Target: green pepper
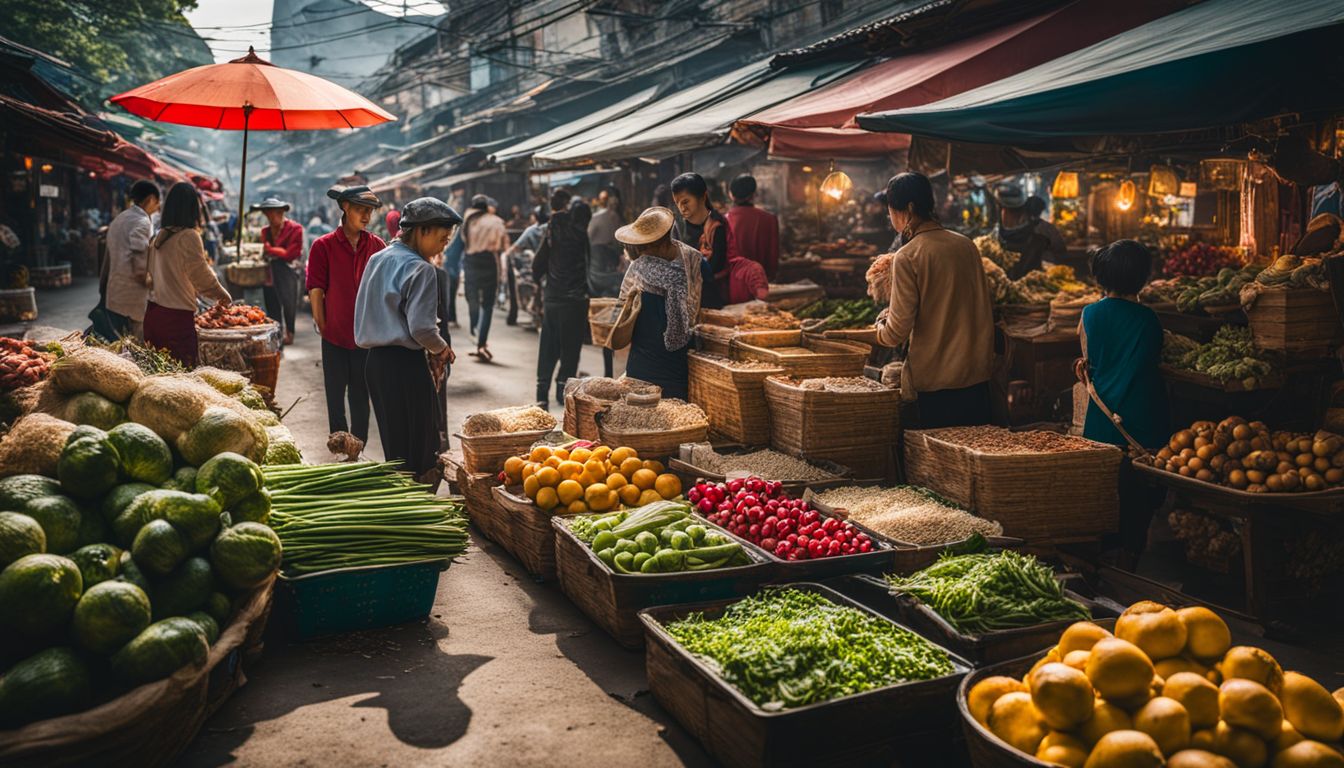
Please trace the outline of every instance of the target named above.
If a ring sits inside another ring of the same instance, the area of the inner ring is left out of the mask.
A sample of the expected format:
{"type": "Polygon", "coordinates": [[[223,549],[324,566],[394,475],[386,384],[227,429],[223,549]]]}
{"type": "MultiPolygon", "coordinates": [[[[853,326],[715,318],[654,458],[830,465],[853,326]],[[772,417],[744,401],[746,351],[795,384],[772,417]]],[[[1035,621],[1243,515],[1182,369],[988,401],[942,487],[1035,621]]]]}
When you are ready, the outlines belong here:
{"type": "Polygon", "coordinates": [[[728,564],[728,558],[724,558],[720,560],[709,562],[703,562],[687,560],[687,570],[693,571],[710,570],[723,567],[728,564]]]}
{"type": "Polygon", "coordinates": [[[654,556],[648,556],[646,560],[641,564],[640,573],[645,574],[653,574],[661,572],[660,562],[658,558],[654,556]]]}
{"type": "Polygon", "coordinates": [[[685,557],[691,564],[701,564],[721,561],[726,558],[734,556],[741,551],[741,545],[734,542],[730,542],[724,545],[703,547],[684,552],[685,557]]]}
{"type": "Polygon", "coordinates": [[[615,550],[610,547],[597,551],[597,557],[609,567],[614,567],[615,550]]]}
{"type": "Polygon", "coordinates": [[[616,536],[609,531],[602,531],[595,536],[592,541],[592,548],[598,551],[614,547],[618,540],[616,536]]]}
{"type": "Polygon", "coordinates": [[[690,550],[693,545],[692,539],[686,532],[676,531],[671,537],[671,548],[678,550],[690,550]]]}
{"type": "Polygon", "coordinates": [[[636,535],[634,540],[639,550],[651,554],[653,554],[658,551],[659,545],[658,537],[654,534],[648,531],[642,531],[636,535]]]}
{"type": "Polygon", "coordinates": [[[664,549],[658,552],[655,556],[658,562],[658,567],[661,572],[677,572],[685,569],[685,559],[686,553],[680,550],[664,549]]]}
{"type": "Polygon", "coordinates": [[[616,552],[614,559],[614,567],[618,572],[625,573],[630,573],[634,571],[633,565],[634,559],[634,555],[627,551],[616,552]]]}
{"type": "Polygon", "coordinates": [[[729,543],[733,543],[731,539],[715,531],[707,531],[702,540],[697,542],[698,546],[704,547],[721,546],[729,543]]]}
{"type": "Polygon", "coordinates": [[[616,542],[615,549],[617,553],[625,552],[633,555],[641,550],[638,544],[632,539],[621,538],[616,542]]]}
{"type": "Polygon", "coordinates": [[[632,570],[642,570],[642,566],[654,556],[646,552],[640,552],[634,556],[633,561],[632,570]]]}
{"type": "Polygon", "coordinates": [[[692,524],[685,529],[687,534],[691,537],[693,544],[700,545],[704,540],[708,530],[702,525],[696,524],[692,524]]]}

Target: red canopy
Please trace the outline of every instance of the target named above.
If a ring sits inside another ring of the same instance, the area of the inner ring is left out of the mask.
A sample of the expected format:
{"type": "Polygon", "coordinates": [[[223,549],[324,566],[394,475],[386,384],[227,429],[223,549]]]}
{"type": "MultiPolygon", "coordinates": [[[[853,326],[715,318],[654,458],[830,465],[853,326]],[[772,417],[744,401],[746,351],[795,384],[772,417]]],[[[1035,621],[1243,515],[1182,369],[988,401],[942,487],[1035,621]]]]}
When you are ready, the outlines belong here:
{"type": "Polygon", "coordinates": [[[1102,0],[1079,0],[1060,9],[934,49],[890,59],[735,123],[734,138],[745,143],[768,142],[771,154],[785,156],[870,157],[909,147],[909,137],[901,134],[875,134],[858,129],[853,118],[860,113],[891,110],[930,103],[1029,69],[1164,15],[1183,6],[1179,0],[1116,4],[1102,0]]]}

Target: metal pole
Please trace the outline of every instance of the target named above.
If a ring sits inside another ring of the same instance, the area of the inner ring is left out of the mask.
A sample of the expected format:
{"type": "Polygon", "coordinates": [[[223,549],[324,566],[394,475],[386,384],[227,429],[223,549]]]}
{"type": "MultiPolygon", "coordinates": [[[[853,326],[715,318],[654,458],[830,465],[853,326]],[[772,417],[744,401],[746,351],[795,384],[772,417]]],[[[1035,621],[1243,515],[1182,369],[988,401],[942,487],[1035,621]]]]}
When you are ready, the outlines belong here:
{"type": "Polygon", "coordinates": [[[236,232],[237,241],[236,260],[241,261],[241,249],[243,238],[245,215],[245,204],[246,174],[250,115],[253,109],[252,105],[246,102],[243,106],[244,122],[244,135],[242,159],[240,178],[239,205],[239,214],[236,232]]]}

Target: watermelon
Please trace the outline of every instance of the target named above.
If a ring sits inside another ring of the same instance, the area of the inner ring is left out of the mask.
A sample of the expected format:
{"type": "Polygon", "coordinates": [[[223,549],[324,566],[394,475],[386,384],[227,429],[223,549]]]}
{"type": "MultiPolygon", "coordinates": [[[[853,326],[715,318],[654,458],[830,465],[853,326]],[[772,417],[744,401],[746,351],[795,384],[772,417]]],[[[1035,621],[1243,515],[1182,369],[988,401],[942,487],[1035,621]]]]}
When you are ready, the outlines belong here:
{"type": "Polygon", "coordinates": [[[0,479],[0,509],[20,510],[30,501],[36,498],[62,494],[62,489],[58,480],[41,475],[27,474],[12,476],[0,479]]]}
{"type": "Polygon", "coordinates": [[[67,443],[61,454],[57,467],[57,475],[65,492],[74,497],[84,499],[100,498],[117,483],[120,471],[120,460],[116,450],[108,439],[106,433],[102,433],[101,437],[92,435],[77,438],[67,443]]]}
{"type": "Polygon", "coordinates": [[[204,548],[212,541],[220,527],[220,507],[210,496],[202,494],[182,494],[166,498],[155,505],[156,512],[177,529],[187,543],[189,550],[193,551],[204,548]]]}
{"type": "Polygon", "coordinates": [[[132,558],[143,571],[153,575],[166,575],[186,559],[189,549],[186,539],[167,520],[152,520],[141,528],[135,537],[131,548],[132,558]]]}
{"type": "Polygon", "coordinates": [[[126,687],[134,687],[165,678],[187,665],[203,665],[208,657],[209,645],[205,632],[199,624],[184,617],[174,617],[152,623],[113,655],[110,660],[110,667],[113,677],[126,687]]]}
{"type": "Polygon", "coordinates": [[[82,581],[85,591],[96,584],[116,578],[119,574],[122,551],[113,545],[105,543],[96,543],[79,548],[69,555],[70,559],[76,563],[81,573],[82,581]]]}
{"type": "Polygon", "coordinates": [[[183,519],[191,519],[194,523],[185,533],[190,533],[193,538],[199,536],[200,528],[212,528],[216,523],[205,519],[209,513],[218,518],[219,508],[209,496],[164,489],[156,489],[137,496],[112,523],[113,539],[119,546],[129,547],[140,529],[149,521],[166,519],[170,513],[183,519]]]}
{"type": "Polygon", "coordinates": [[[18,559],[0,572],[0,627],[12,628],[28,639],[41,639],[56,636],[65,628],[82,593],[82,578],[77,564],[68,558],[49,554],[31,554],[18,559]]]}
{"type": "Polygon", "coordinates": [[[109,430],[125,421],[127,416],[125,407],[109,400],[95,392],[82,392],[73,396],[67,401],[64,414],[66,420],[77,425],[89,425],[100,429],[109,430]]]}
{"type": "Polygon", "coordinates": [[[53,647],[41,651],[20,661],[0,675],[0,727],[16,727],[26,723],[82,711],[90,706],[93,699],[91,677],[88,667],[76,652],[67,647],[53,647]]]}
{"type": "Polygon", "coordinates": [[[162,488],[181,491],[190,493],[196,491],[196,479],[198,472],[196,467],[188,465],[178,468],[170,479],[161,485],[162,488]]]}
{"type": "Polygon", "coordinates": [[[150,580],[134,561],[130,551],[122,551],[119,561],[117,580],[133,584],[139,587],[149,595],[151,589],[150,580]]]}
{"type": "Polygon", "coordinates": [[[272,504],[269,490],[264,487],[234,503],[228,510],[233,522],[252,522],[267,524],[269,520],[272,504]]]}
{"type": "Polygon", "coordinates": [[[110,526],[138,496],[148,491],[155,490],[155,486],[139,482],[131,482],[114,487],[103,499],[100,510],[104,519],[110,526]]]}
{"type": "Polygon", "coordinates": [[[216,577],[225,585],[234,589],[243,590],[258,586],[279,569],[282,553],[281,541],[271,528],[258,523],[245,522],[222,529],[210,548],[211,560],[216,577]]]}
{"type": "Polygon", "coordinates": [[[216,496],[223,509],[230,509],[240,501],[262,489],[264,480],[259,466],[245,457],[236,453],[222,453],[211,458],[199,467],[196,479],[196,492],[201,493],[210,493],[216,496]]]}
{"type": "Polygon", "coordinates": [[[155,581],[150,593],[153,609],[153,618],[157,620],[173,616],[185,615],[207,606],[214,589],[214,577],[210,563],[202,557],[190,557],[169,574],[155,581]]]}
{"type": "Polygon", "coordinates": [[[23,508],[22,512],[37,521],[42,527],[46,537],[47,551],[56,554],[65,554],[79,547],[81,528],[83,524],[81,511],[76,503],[67,496],[42,496],[31,500],[23,508]]]}
{"type": "Polygon", "coordinates": [[[130,422],[115,427],[108,432],[108,439],[118,453],[123,475],[128,479],[158,486],[169,480],[173,473],[173,457],[169,445],[151,429],[138,423],[130,422]]]}
{"type": "Polygon", "coordinates": [[[138,587],[127,582],[107,581],[93,586],[82,595],[74,610],[72,622],[72,635],[79,646],[94,653],[106,655],[115,651],[140,634],[151,623],[151,607],[149,597],[138,587]]]}
{"type": "Polygon", "coordinates": [[[197,623],[205,633],[208,642],[212,647],[219,637],[220,631],[219,625],[211,615],[203,611],[197,611],[189,614],[185,617],[197,623]]]}
{"type": "MultiPolygon", "coordinates": [[[[177,438],[176,447],[182,456],[188,463],[199,466],[204,464],[212,457],[228,452],[251,455],[255,450],[264,456],[265,443],[258,446],[257,435],[248,417],[227,407],[212,406],[206,409],[199,420],[177,438]]],[[[265,440],[264,428],[258,427],[261,439],[265,440]]]]}
{"type": "Polygon", "coordinates": [[[45,553],[46,549],[46,537],[43,529],[38,521],[25,514],[10,512],[0,512],[0,570],[25,555],[45,553]]]}
{"type": "Polygon", "coordinates": [[[214,592],[209,597],[204,609],[208,613],[215,619],[218,626],[222,627],[226,625],[230,617],[232,611],[230,599],[222,593],[218,592],[214,592]]]}
{"type": "Polygon", "coordinates": [[[97,504],[77,504],[81,513],[81,520],[78,537],[78,547],[107,541],[109,537],[108,527],[97,504]]]}

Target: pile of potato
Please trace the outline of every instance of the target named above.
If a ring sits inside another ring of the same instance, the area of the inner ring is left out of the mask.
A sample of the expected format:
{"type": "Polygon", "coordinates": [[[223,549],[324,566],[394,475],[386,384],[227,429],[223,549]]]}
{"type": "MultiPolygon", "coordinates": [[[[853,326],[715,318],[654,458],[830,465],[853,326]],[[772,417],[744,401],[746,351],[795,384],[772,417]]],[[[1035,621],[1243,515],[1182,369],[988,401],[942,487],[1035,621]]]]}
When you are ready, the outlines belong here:
{"type": "Polygon", "coordinates": [[[1285,493],[1324,490],[1344,485],[1344,438],[1325,430],[1310,434],[1280,431],[1272,432],[1262,423],[1233,416],[1219,422],[1199,421],[1173,435],[1167,446],[1158,451],[1152,462],[1157,468],[1200,480],[1254,493],[1285,493]]]}

